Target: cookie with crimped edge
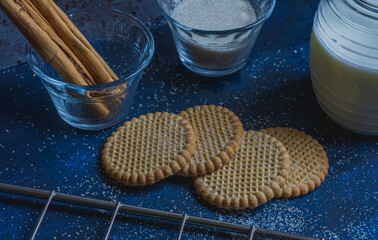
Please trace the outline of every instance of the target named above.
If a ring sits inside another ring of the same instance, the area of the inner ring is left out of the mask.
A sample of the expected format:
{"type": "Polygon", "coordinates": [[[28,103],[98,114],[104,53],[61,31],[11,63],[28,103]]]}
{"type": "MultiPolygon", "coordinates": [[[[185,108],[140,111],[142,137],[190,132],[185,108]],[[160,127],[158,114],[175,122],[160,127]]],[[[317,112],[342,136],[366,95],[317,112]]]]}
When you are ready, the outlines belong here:
{"type": "Polygon", "coordinates": [[[263,133],[250,130],[245,133],[239,150],[231,161],[220,169],[210,174],[196,178],[194,183],[197,191],[203,199],[220,208],[233,209],[255,208],[273,198],[277,192],[281,191],[288,174],[289,164],[289,155],[282,143],[275,138],[263,133]]]}
{"type": "Polygon", "coordinates": [[[193,127],[197,138],[197,144],[194,155],[191,160],[183,170],[178,173],[178,175],[195,177],[211,173],[220,168],[232,158],[238,150],[244,132],[242,124],[238,117],[233,112],[226,108],[220,106],[210,105],[205,105],[201,106],[196,106],[193,108],[189,108],[185,111],[181,111],[179,115],[188,120],[193,127]]]}
{"type": "Polygon", "coordinates": [[[325,151],[318,141],[301,131],[294,129],[277,127],[275,128],[262,129],[261,132],[266,133],[276,138],[284,144],[291,158],[291,164],[287,180],[282,190],[277,193],[275,197],[279,198],[280,197],[286,198],[303,196],[317,188],[324,180],[329,168],[328,159],[325,151]]]}
{"type": "Polygon", "coordinates": [[[140,116],[125,123],[114,132],[109,137],[103,147],[102,154],[102,165],[106,172],[108,174],[117,181],[126,185],[137,186],[141,186],[155,183],[160,180],[176,173],[185,167],[193,154],[195,149],[196,141],[194,130],[187,120],[173,113],[162,112],[158,112],[140,116]]]}

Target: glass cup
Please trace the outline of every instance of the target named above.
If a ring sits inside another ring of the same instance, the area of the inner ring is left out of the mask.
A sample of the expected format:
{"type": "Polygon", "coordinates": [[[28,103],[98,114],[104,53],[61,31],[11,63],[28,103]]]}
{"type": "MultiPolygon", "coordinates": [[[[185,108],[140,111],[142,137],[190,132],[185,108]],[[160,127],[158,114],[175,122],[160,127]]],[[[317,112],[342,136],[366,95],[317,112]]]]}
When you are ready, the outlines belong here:
{"type": "Polygon", "coordinates": [[[116,74],[119,80],[104,84],[91,85],[87,86],[66,83],[61,77],[50,65],[45,63],[31,46],[27,45],[26,49],[27,61],[32,70],[41,80],[48,92],[61,118],[73,127],[86,130],[97,130],[106,128],[115,125],[124,119],[129,112],[140,81],[140,76],[151,60],[154,52],[154,41],[152,36],[148,29],[136,18],[130,15],[120,11],[109,9],[90,8],[71,11],[68,14],[72,21],[87,38],[116,74]]]}
{"type": "Polygon", "coordinates": [[[275,0],[249,0],[255,12],[256,21],[251,24],[244,27],[229,30],[219,31],[210,31],[195,29],[181,24],[171,17],[174,9],[182,0],[156,0],[164,16],[167,20],[173,36],[180,60],[184,66],[193,72],[204,76],[215,77],[228,75],[239,70],[245,65],[258,35],[265,21],[269,18],[273,11],[275,4],[275,0]]]}

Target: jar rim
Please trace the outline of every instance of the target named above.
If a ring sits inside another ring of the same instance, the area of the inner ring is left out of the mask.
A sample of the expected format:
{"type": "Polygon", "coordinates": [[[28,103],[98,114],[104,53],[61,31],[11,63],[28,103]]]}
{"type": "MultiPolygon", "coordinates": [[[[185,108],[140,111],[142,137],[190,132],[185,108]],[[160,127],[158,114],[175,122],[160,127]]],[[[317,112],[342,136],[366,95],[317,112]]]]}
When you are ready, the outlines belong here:
{"type": "Polygon", "coordinates": [[[370,0],[354,0],[354,2],[355,2],[360,6],[371,11],[378,13],[378,2],[373,2],[370,0]]]}
{"type": "Polygon", "coordinates": [[[378,18],[375,13],[357,5],[356,0],[322,0],[315,15],[313,29],[317,37],[323,45],[327,47],[330,52],[341,59],[351,64],[374,72],[378,71],[378,48],[376,44],[378,40],[378,30],[376,27],[376,22],[378,18]]]}

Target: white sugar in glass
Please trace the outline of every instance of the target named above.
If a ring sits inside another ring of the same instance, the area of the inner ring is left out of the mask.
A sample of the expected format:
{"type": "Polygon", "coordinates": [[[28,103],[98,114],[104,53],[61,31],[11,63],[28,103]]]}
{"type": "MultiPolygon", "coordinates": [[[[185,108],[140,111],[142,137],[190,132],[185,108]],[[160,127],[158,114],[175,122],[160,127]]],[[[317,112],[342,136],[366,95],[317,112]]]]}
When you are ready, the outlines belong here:
{"type": "Polygon", "coordinates": [[[234,29],[243,27],[253,23],[256,19],[254,10],[249,1],[245,0],[183,0],[172,10],[172,18],[181,24],[196,29],[212,31],[218,31],[234,29]]]}
{"type": "Polygon", "coordinates": [[[238,70],[244,66],[248,58],[262,25],[272,12],[275,2],[274,0],[184,0],[180,1],[174,0],[157,0],[167,20],[171,30],[181,62],[190,70],[201,75],[208,76],[222,76],[230,74],[238,70]]]}

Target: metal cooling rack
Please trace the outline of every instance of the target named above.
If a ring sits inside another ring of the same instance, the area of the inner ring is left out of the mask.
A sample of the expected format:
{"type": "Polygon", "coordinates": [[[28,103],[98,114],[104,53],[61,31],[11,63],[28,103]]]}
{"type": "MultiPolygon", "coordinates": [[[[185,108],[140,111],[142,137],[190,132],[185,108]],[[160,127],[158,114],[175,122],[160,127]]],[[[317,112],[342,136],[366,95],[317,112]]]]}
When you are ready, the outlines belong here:
{"type": "Polygon", "coordinates": [[[248,234],[248,239],[251,240],[256,239],[257,234],[260,238],[267,239],[302,240],[325,240],[321,238],[316,238],[294,234],[267,229],[260,228],[253,226],[249,226],[237,224],[216,220],[182,214],[169,212],[153,209],[124,204],[120,202],[113,202],[78,196],[56,192],[54,190],[49,191],[8,184],[0,183],[0,190],[6,192],[40,198],[47,199],[41,214],[37,222],[30,238],[32,240],[34,239],[43,220],[46,212],[52,201],[57,201],[72,204],[103,209],[112,210],[113,212],[106,234],[103,239],[106,240],[109,238],[111,230],[117,214],[121,211],[158,219],[166,219],[181,222],[176,240],[181,240],[185,225],[190,223],[205,226],[209,226],[221,229],[248,234]]]}

